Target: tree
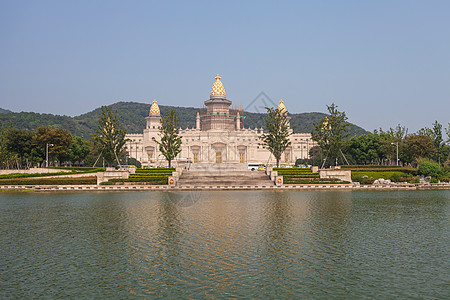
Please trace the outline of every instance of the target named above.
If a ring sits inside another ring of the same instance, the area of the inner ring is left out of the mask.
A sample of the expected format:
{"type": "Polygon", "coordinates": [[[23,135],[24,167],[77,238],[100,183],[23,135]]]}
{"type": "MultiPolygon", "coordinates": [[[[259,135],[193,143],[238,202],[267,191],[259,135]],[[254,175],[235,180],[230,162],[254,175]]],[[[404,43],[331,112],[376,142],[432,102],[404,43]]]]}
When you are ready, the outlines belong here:
{"type": "Polygon", "coordinates": [[[159,149],[168,162],[169,168],[171,167],[171,163],[181,151],[181,147],[182,141],[179,135],[180,126],[179,121],[179,116],[172,108],[169,112],[162,116],[161,121],[161,125],[159,129],[160,141],[154,140],[155,142],[159,144],[159,149]]]}
{"type": "Polygon", "coordinates": [[[287,148],[291,143],[289,137],[292,133],[290,129],[289,120],[286,111],[278,108],[266,108],[267,112],[264,118],[264,122],[267,129],[268,133],[264,133],[259,137],[262,141],[262,146],[269,150],[275,158],[277,167],[279,167],[279,163],[282,155],[287,148]]]}
{"type": "Polygon", "coordinates": [[[118,164],[120,164],[118,157],[124,155],[125,151],[124,146],[126,142],[125,135],[126,135],[126,131],[120,121],[120,117],[117,115],[117,111],[113,110],[111,106],[102,106],[97,128],[96,133],[92,135],[95,145],[100,153],[110,167],[116,158],[118,164]]]}
{"type": "Polygon", "coordinates": [[[425,135],[410,135],[403,139],[401,146],[402,150],[401,153],[403,161],[410,163],[420,158],[431,158],[435,151],[434,145],[432,139],[425,135]]]}
{"type": "Polygon", "coordinates": [[[349,126],[345,112],[338,112],[337,107],[334,103],[327,107],[330,116],[323,118],[319,124],[314,124],[314,129],[312,133],[312,139],[315,140],[324,152],[327,157],[331,158],[333,163],[335,162],[340,155],[342,155],[342,148],[344,141],[349,135],[347,128],[349,126]]]}
{"type": "MultiPolygon", "coordinates": [[[[405,127],[398,124],[396,128],[391,128],[387,131],[387,135],[388,134],[394,138],[397,142],[401,142],[408,134],[408,128],[405,127]]],[[[382,129],[381,132],[383,132],[382,129]]]]}
{"type": "Polygon", "coordinates": [[[53,146],[49,146],[48,151],[49,157],[56,159],[60,163],[66,160],[67,156],[67,151],[72,142],[72,137],[69,131],[65,129],[51,127],[49,126],[44,127],[42,126],[36,129],[33,140],[33,147],[32,156],[38,156],[41,158],[37,161],[42,161],[46,154],[46,148],[47,144],[51,145],[53,146]]]}
{"type": "Polygon", "coordinates": [[[81,164],[85,158],[86,158],[90,151],[90,148],[88,142],[82,138],[77,136],[73,136],[72,139],[72,143],[69,147],[67,155],[68,160],[73,164],[77,164],[75,163],[81,164]]]}
{"type": "Polygon", "coordinates": [[[374,133],[375,134],[369,134],[351,138],[351,139],[347,148],[347,152],[359,163],[373,163],[375,160],[378,164],[381,157],[381,151],[382,145],[381,140],[379,135],[374,133]]]}
{"type": "Polygon", "coordinates": [[[11,153],[16,155],[18,159],[16,163],[18,168],[22,168],[24,161],[27,160],[29,165],[31,162],[31,156],[33,136],[33,132],[23,129],[18,129],[10,127],[10,128],[6,129],[5,134],[6,143],[5,145],[7,150],[11,153]]]}
{"type": "Polygon", "coordinates": [[[8,150],[8,141],[7,132],[8,128],[2,127],[0,133],[0,167],[3,168],[9,169],[13,166],[13,161],[16,159],[17,155],[8,150]]]}
{"type": "Polygon", "coordinates": [[[438,123],[437,120],[432,124],[433,126],[431,129],[426,127],[421,129],[416,133],[419,134],[429,136],[432,140],[436,151],[433,157],[435,161],[439,163],[440,166],[441,162],[441,158],[443,161],[446,158],[444,148],[445,145],[442,133],[442,124],[438,123]]]}
{"type": "Polygon", "coordinates": [[[448,128],[445,129],[447,135],[447,139],[446,143],[450,143],[450,123],[448,123],[448,128]]]}

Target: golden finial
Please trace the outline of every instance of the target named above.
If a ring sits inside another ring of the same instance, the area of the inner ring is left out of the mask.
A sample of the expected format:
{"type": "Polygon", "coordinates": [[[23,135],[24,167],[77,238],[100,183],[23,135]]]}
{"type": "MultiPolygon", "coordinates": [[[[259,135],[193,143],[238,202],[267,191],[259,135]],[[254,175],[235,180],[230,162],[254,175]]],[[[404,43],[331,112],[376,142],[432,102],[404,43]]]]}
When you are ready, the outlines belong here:
{"type": "Polygon", "coordinates": [[[221,81],[221,78],[218,73],[216,77],[215,76],[215,81],[212,87],[210,95],[211,97],[224,98],[226,97],[225,90],[221,81]]]}
{"type": "Polygon", "coordinates": [[[160,110],[156,100],[154,100],[151,106],[150,111],[150,115],[160,115],[160,110]]]}
{"type": "Polygon", "coordinates": [[[280,100],[280,102],[278,106],[278,110],[281,112],[286,114],[287,112],[287,110],[283,102],[283,100],[280,100]]]}

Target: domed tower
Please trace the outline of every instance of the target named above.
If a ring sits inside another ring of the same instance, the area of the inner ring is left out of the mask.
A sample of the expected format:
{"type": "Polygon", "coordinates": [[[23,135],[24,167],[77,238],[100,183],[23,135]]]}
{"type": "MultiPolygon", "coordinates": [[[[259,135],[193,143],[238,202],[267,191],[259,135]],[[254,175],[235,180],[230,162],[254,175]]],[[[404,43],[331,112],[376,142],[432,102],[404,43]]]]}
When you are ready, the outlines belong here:
{"type": "Polygon", "coordinates": [[[285,114],[287,114],[287,110],[283,102],[283,100],[280,100],[280,102],[277,108],[278,108],[279,111],[285,114]]]}
{"type": "Polygon", "coordinates": [[[205,101],[204,103],[206,107],[202,108],[200,112],[200,128],[202,131],[213,130],[227,130],[231,131],[243,129],[243,111],[236,109],[230,109],[231,101],[227,99],[224,87],[221,81],[221,77],[217,74],[210,93],[210,99],[205,101]]]}
{"type": "Polygon", "coordinates": [[[154,100],[152,104],[150,109],[149,116],[145,118],[147,122],[146,129],[150,130],[151,131],[159,131],[160,123],[161,121],[160,110],[156,100],[154,100]]]}
{"type": "MultiPolygon", "coordinates": [[[[287,110],[285,105],[284,104],[283,100],[280,100],[280,102],[277,108],[278,108],[279,111],[287,116],[287,110]]],[[[290,125],[290,119],[292,118],[288,117],[287,118],[289,122],[289,127],[290,125]]],[[[291,130],[292,132],[292,129],[291,130]]]]}

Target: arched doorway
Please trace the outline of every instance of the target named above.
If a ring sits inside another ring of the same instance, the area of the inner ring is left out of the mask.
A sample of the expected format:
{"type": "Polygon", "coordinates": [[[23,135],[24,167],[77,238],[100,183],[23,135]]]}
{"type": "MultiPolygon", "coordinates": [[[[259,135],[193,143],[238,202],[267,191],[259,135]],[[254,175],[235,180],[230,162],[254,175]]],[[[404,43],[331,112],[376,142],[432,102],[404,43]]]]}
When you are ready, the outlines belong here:
{"type": "Polygon", "coordinates": [[[217,163],[221,163],[225,161],[226,161],[227,157],[226,148],[226,144],[217,142],[219,143],[216,143],[212,144],[212,155],[213,155],[212,159],[217,163]]]}

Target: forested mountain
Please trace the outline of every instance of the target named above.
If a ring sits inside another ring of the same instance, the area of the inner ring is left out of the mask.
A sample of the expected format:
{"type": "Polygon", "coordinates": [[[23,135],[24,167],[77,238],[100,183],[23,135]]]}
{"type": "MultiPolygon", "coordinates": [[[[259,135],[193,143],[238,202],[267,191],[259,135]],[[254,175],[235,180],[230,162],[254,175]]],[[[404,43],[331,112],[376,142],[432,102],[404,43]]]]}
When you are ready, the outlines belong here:
{"type": "Polygon", "coordinates": [[[0,108],[0,113],[7,113],[12,112],[12,111],[5,109],[0,108]]]}
{"type": "MultiPolygon", "coordinates": [[[[90,112],[75,117],[27,112],[14,113],[7,110],[0,109],[0,126],[6,127],[11,125],[16,128],[33,130],[39,126],[52,126],[58,128],[65,128],[75,135],[89,138],[91,134],[95,132],[98,122],[100,107],[90,112]]],[[[150,104],[131,102],[119,102],[112,104],[112,108],[117,111],[128,133],[142,133],[146,123],[145,118],[149,114],[150,104]]],[[[313,123],[317,123],[327,115],[323,113],[300,113],[298,114],[289,114],[294,132],[311,132],[313,128],[313,123]]],[[[199,109],[191,107],[176,107],[159,105],[161,112],[164,115],[169,109],[173,108],[179,115],[182,128],[191,128],[195,127],[195,118],[199,109]]],[[[245,113],[245,119],[244,124],[246,128],[264,127],[264,114],[260,113],[245,113]]],[[[352,136],[368,133],[364,129],[352,124],[348,128],[352,136]]]]}

